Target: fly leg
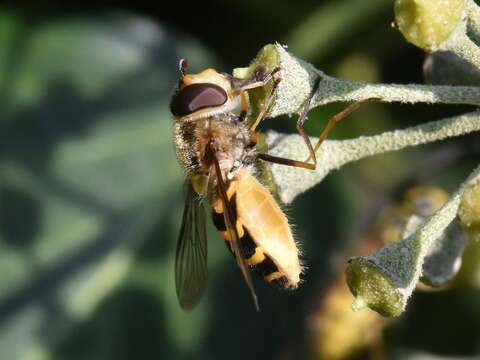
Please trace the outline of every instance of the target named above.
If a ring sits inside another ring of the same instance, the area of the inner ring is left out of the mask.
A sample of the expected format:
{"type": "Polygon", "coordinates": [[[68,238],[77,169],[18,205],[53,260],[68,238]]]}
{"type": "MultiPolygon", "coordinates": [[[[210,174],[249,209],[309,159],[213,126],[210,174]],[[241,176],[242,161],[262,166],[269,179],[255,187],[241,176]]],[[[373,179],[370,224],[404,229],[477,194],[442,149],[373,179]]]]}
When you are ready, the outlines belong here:
{"type": "MultiPolygon", "coordinates": [[[[312,158],[316,164],[316,159],[315,154],[321,145],[331,132],[334,126],[343,119],[353,112],[357,110],[364,104],[371,101],[378,100],[375,98],[369,99],[353,103],[348,106],[343,110],[330,118],[326,126],[320,135],[308,158],[306,159],[307,163],[312,158]]],[[[311,147],[311,143],[309,142],[309,143],[311,147]]]]}
{"type": "MultiPolygon", "coordinates": [[[[315,170],[316,166],[316,160],[314,148],[309,138],[306,134],[303,126],[307,118],[307,114],[310,109],[311,100],[318,89],[321,79],[322,78],[318,77],[307,100],[305,102],[301,113],[296,123],[296,127],[298,132],[304,141],[309,151],[310,155],[307,161],[302,161],[278,157],[267,154],[258,154],[258,158],[269,162],[312,170],[315,170]],[[313,158],[313,163],[308,162],[313,158]]],[[[256,138],[255,128],[263,117],[268,109],[271,105],[278,82],[275,82],[268,100],[266,104],[260,113],[256,123],[252,130],[252,138],[256,138]]]]}
{"type": "Polygon", "coordinates": [[[245,80],[232,77],[230,78],[234,88],[239,94],[241,102],[241,111],[239,116],[239,120],[242,121],[247,117],[247,105],[246,92],[253,89],[265,87],[269,82],[273,81],[272,88],[266,102],[252,124],[250,126],[250,130],[254,131],[260,122],[263,120],[273,101],[273,96],[279,83],[281,80],[281,75],[282,67],[275,67],[270,73],[266,74],[264,68],[260,66],[256,70],[254,75],[251,79],[245,80]]]}
{"type": "MultiPolygon", "coordinates": [[[[327,125],[320,135],[314,147],[312,145],[309,138],[304,131],[303,125],[306,119],[306,115],[309,109],[311,100],[313,96],[311,96],[305,103],[302,113],[297,121],[297,129],[307,146],[310,154],[306,161],[301,161],[279,157],[274,156],[267,154],[258,154],[258,158],[270,162],[290,166],[313,170],[315,170],[317,162],[315,154],[323,142],[329,135],[335,124],[356,110],[362,105],[367,102],[377,100],[376,98],[369,99],[359,102],[352,103],[347,108],[333,116],[328,122],[327,125]],[[313,159],[313,163],[309,161],[313,159]]],[[[252,138],[256,138],[256,134],[254,131],[252,138]]]]}

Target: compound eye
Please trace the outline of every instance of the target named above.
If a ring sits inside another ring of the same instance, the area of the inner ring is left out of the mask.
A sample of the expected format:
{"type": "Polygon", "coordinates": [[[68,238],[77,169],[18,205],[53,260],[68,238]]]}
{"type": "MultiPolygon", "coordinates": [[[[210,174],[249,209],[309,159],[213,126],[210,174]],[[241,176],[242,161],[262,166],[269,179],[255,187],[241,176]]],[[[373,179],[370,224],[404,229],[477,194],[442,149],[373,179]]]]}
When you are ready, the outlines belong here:
{"type": "Polygon", "coordinates": [[[198,110],[205,108],[223,105],[227,100],[227,94],[220,86],[209,83],[195,83],[197,84],[192,84],[185,87],[175,94],[170,105],[170,108],[173,115],[178,116],[183,116],[188,115],[198,110]]]}

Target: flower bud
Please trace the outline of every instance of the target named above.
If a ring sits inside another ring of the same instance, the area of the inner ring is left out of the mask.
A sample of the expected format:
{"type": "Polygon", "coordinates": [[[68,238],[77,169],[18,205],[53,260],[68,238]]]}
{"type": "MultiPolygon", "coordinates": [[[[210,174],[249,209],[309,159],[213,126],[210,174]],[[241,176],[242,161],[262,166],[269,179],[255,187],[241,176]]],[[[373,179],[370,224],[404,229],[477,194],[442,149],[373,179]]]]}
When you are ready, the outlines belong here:
{"type": "Polygon", "coordinates": [[[465,0],[396,0],[394,6],[396,24],[406,39],[410,42],[419,47],[427,50],[435,48],[446,40],[451,35],[453,31],[461,22],[465,7],[465,0]]]}
{"type": "Polygon", "coordinates": [[[480,181],[476,182],[467,186],[466,187],[462,196],[460,205],[458,213],[459,218],[463,225],[467,228],[474,238],[478,238],[480,234],[480,181]]]}

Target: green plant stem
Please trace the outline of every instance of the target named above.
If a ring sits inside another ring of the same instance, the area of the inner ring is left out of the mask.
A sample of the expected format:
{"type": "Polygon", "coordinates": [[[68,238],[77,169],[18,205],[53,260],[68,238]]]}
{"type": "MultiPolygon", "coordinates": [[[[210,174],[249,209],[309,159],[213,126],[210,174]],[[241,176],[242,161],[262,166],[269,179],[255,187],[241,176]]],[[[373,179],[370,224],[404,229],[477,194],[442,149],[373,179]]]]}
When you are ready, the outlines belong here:
{"type": "Polygon", "coordinates": [[[316,95],[313,100],[313,106],[318,106],[333,102],[343,102],[362,101],[370,99],[375,99],[382,102],[423,103],[461,104],[480,105],[480,88],[472,86],[452,86],[442,85],[438,86],[413,84],[371,84],[337,79],[323,74],[321,85],[316,95]]]}
{"type": "MultiPolygon", "coordinates": [[[[411,235],[404,239],[382,247],[369,256],[351,258],[347,269],[347,282],[352,292],[356,298],[354,306],[358,303],[363,303],[383,315],[390,316],[397,316],[402,313],[422,273],[425,260],[433,246],[442,239],[445,231],[457,216],[462,194],[466,187],[480,179],[480,166],[475,169],[444,206],[428,219],[411,235]],[[364,276],[367,272],[369,276],[364,276]]],[[[457,247],[454,241],[450,242],[452,249],[457,247]]]]}
{"type": "Polygon", "coordinates": [[[437,50],[444,51],[450,51],[454,53],[459,57],[464,60],[478,69],[480,68],[480,49],[469,37],[466,32],[466,25],[462,23],[456,30],[450,37],[450,38],[441,45],[437,50]]]}
{"type": "MultiPolygon", "coordinates": [[[[350,162],[374,155],[432,142],[473,132],[480,131],[480,110],[466,114],[423,124],[401,130],[386,132],[378,135],[339,141],[329,140],[324,142],[317,153],[317,169],[314,171],[295,168],[279,165],[272,165],[271,169],[274,181],[277,185],[280,198],[286,203],[290,202],[298,195],[321,182],[329,172],[350,162]]],[[[266,138],[269,145],[269,153],[275,156],[303,160],[307,157],[307,148],[300,135],[281,135],[271,131],[266,138]]],[[[317,140],[312,138],[312,144],[317,140]]]]}
{"type": "Polygon", "coordinates": [[[480,8],[473,0],[469,0],[467,7],[467,28],[469,37],[477,44],[480,44],[480,8]]]}
{"type": "MultiPolygon", "coordinates": [[[[248,68],[235,69],[233,73],[239,76],[251,76],[258,66],[263,66],[270,70],[279,66],[283,69],[282,78],[274,95],[274,103],[269,112],[270,117],[287,114],[292,114],[300,112],[308,98],[312,95],[314,85],[320,77],[320,82],[311,102],[311,108],[334,102],[351,102],[375,99],[382,102],[419,103],[430,103],[480,105],[480,87],[472,86],[429,85],[409,84],[373,84],[344,80],[329,76],[318,70],[312,65],[291,55],[285,48],[278,44],[264,46],[248,68]]],[[[268,92],[264,92],[259,99],[252,97],[252,103],[264,103],[268,92]]]]}

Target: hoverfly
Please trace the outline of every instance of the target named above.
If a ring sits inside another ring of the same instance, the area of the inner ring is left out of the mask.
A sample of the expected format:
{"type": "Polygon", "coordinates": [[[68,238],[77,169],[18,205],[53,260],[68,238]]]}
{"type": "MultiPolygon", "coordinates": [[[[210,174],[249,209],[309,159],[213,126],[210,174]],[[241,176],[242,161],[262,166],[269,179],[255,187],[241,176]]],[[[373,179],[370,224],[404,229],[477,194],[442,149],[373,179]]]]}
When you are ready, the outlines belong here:
{"type": "Polygon", "coordinates": [[[197,74],[189,74],[187,62],[182,59],[179,65],[181,75],[170,104],[170,109],[175,119],[174,138],[177,156],[186,173],[186,199],[175,259],[175,278],[177,297],[182,308],[188,310],[195,306],[205,290],[207,281],[207,253],[204,200],[208,200],[212,210],[213,223],[233,254],[251,293],[256,309],[259,309],[249,269],[256,269],[268,283],[275,282],[285,288],[297,288],[302,270],[297,249],[287,218],[267,188],[255,178],[255,163],[260,160],[315,170],[315,150],[326,137],[333,126],[340,118],[331,119],[314,148],[302,129],[312,96],[318,85],[318,81],[297,122],[297,128],[307,144],[310,154],[309,160],[302,161],[280,158],[258,152],[256,145],[256,127],[268,113],[277,87],[281,79],[283,70],[279,67],[268,73],[262,66],[258,67],[250,79],[241,79],[208,68],[197,74]],[[264,106],[255,117],[249,116],[247,94],[251,89],[264,87],[271,84],[271,92],[264,106]]]}

